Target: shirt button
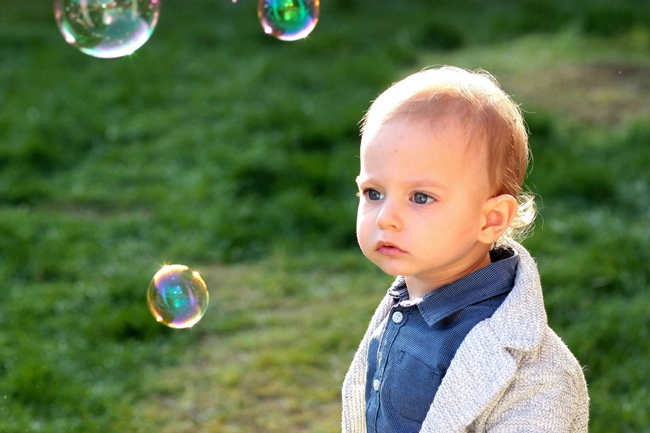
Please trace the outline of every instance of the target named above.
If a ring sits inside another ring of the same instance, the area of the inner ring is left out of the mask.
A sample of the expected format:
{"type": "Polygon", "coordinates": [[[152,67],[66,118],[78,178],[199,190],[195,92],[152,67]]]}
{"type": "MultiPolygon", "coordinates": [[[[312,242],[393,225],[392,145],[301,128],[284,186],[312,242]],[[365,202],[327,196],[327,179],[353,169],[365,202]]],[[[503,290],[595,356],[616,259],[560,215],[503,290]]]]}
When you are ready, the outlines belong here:
{"type": "Polygon", "coordinates": [[[392,319],[394,323],[400,323],[403,319],[404,316],[403,315],[399,310],[392,315],[392,319]]]}
{"type": "Polygon", "coordinates": [[[375,391],[378,391],[380,387],[380,381],[379,379],[375,379],[373,383],[373,387],[375,391]]]}

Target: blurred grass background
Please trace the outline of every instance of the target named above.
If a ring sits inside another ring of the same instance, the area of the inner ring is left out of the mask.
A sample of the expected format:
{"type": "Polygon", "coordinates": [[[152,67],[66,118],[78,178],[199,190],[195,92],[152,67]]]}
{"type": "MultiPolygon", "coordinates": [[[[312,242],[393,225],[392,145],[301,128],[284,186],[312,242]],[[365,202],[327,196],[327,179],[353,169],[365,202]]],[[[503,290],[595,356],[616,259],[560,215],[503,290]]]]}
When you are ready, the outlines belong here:
{"type": "Polygon", "coordinates": [[[340,383],[371,314],[391,279],[371,267],[357,250],[354,229],[359,120],[373,98],[393,82],[426,66],[446,64],[490,70],[526,112],[534,158],[527,186],[539,196],[540,213],[534,235],[524,243],[539,260],[550,322],[584,365],[591,397],[591,432],[650,432],[650,174],[650,2],[646,0],[491,0],[439,1],[323,0],[319,25],[306,40],[286,44],[264,35],[256,17],[256,0],[165,0],[158,26],[151,40],[131,57],[104,61],[83,55],[65,43],[54,22],[51,2],[5,0],[0,15],[0,432],[334,432],[340,429],[340,383]],[[162,263],[183,263],[201,271],[212,293],[211,304],[205,318],[190,331],[173,331],[156,323],[146,307],[145,292],[150,279],[162,263]]]}

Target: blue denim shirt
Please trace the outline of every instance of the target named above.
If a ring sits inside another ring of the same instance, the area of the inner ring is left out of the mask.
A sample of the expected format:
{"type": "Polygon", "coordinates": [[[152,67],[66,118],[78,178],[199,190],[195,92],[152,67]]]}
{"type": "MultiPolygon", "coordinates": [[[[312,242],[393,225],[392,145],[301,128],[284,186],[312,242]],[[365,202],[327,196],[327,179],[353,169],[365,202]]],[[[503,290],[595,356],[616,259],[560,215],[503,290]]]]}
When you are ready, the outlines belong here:
{"type": "Polygon", "coordinates": [[[457,349],[471,329],[479,322],[490,317],[501,304],[513,287],[518,259],[512,250],[500,250],[491,255],[493,263],[448,285],[439,288],[418,299],[410,300],[404,278],[399,277],[388,291],[395,299],[395,306],[370,341],[366,382],[366,420],[368,433],[400,433],[419,432],[423,421],[430,408],[438,388],[457,349]]]}

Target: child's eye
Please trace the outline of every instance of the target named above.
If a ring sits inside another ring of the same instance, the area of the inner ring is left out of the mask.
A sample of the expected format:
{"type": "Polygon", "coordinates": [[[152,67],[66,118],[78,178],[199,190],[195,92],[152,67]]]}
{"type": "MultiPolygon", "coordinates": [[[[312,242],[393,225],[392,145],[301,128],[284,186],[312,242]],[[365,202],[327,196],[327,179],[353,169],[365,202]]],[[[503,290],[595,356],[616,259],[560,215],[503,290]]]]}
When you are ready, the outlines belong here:
{"type": "Polygon", "coordinates": [[[383,195],[379,192],[376,190],[372,189],[368,189],[364,191],[363,190],[363,194],[368,200],[373,201],[377,201],[383,199],[383,195]]]}
{"type": "Polygon", "coordinates": [[[426,204],[430,203],[434,201],[434,198],[426,194],[422,193],[415,193],[412,197],[412,201],[416,203],[417,204],[426,204]]]}

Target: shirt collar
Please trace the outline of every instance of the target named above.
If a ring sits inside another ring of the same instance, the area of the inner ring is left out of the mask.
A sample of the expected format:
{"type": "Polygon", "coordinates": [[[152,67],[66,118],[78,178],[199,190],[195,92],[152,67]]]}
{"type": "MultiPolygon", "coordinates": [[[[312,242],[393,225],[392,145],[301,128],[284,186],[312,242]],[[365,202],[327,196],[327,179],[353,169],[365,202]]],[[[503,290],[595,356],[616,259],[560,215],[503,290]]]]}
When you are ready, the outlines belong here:
{"type": "MultiPolygon", "coordinates": [[[[513,288],[519,257],[516,251],[509,249],[505,257],[458,280],[433,291],[420,298],[409,300],[408,292],[404,277],[399,276],[388,290],[389,294],[395,298],[396,303],[404,307],[408,307],[416,305],[428,325],[431,326],[448,316],[471,305],[498,295],[507,293],[513,288]]],[[[491,254],[494,261],[497,255],[491,254]]],[[[502,250],[498,256],[504,256],[502,250]]]]}

